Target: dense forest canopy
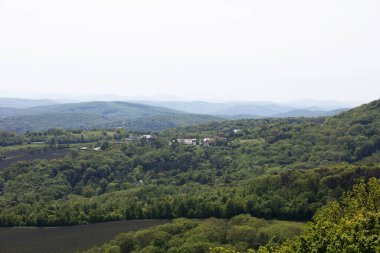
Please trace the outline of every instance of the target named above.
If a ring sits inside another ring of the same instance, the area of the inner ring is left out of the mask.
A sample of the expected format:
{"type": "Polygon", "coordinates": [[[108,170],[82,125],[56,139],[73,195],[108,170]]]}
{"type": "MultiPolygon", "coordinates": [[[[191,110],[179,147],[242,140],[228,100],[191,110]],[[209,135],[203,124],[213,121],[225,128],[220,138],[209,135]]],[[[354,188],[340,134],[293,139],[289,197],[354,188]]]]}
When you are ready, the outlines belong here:
{"type": "Polygon", "coordinates": [[[168,252],[172,253],[179,252],[208,252],[210,248],[222,245],[233,247],[242,251],[250,249],[258,249],[260,245],[268,243],[274,238],[277,243],[281,243],[300,234],[304,230],[305,225],[301,223],[278,221],[268,221],[252,217],[249,215],[239,215],[227,220],[211,218],[201,221],[196,221],[182,218],[174,220],[171,224],[162,225],[149,229],[136,232],[132,232],[118,235],[115,239],[105,245],[88,250],[86,253],[90,253],[113,252],[117,253],[121,252],[125,253],[132,252],[138,253],[143,252],[168,252]]]}
{"type": "MultiPolygon", "coordinates": [[[[372,177],[366,185],[363,181],[359,184],[354,186],[352,191],[345,193],[340,201],[333,201],[319,210],[308,225],[305,231],[299,236],[280,245],[276,243],[272,242],[267,246],[259,248],[258,253],[283,253],[306,252],[351,252],[360,253],[362,252],[375,253],[380,251],[380,180],[372,177]]],[[[216,247],[210,250],[210,253],[239,253],[232,247],[227,246],[223,247],[216,247]]],[[[252,248],[246,252],[255,252],[252,248]]],[[[112,244],[111,243],[104,246],[103,249],[112,244]]],[[[95,251],[98,252],[106,252],[104,251],[95,251]]]]}
{"type": "Polygon", "coordinates": [[[243,252],[252,253],[256,252],[261,253],[324,252],[363,252],[374,253],[380,251],[380,179],[371,178],[367,184],[363,182],[354,186],[352,191],[345,193],[340,201],[333,201],[319,210],[313,218],[312,222],[308,223],[306,228],[302,224],[274,221],[269,222],[246,215],[240,215],[228,220],[209,219],[199,222],[182,219],[175,220],[172,224],[164,225],[151,229],[119,235],[112,241],[102,246],[86,251],[88,253],[97,253],[110,252],[121,253],[164,252],[177,253],[182,252],[207,253],[234,253],[243,252]]]}

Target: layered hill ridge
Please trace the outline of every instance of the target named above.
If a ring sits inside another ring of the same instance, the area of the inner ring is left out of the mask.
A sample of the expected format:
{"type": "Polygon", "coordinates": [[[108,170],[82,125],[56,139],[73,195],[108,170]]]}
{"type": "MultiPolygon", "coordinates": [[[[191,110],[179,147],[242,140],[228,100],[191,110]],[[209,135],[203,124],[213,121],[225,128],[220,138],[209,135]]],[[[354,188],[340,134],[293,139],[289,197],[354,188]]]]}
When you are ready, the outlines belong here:
{"type": "Polygon", "coordinates": [[[45,130],[51,128],[61,128],[72,129],[77,128],[81,129],[104,128],[111,128],[122,127],[137,130],[159,130],[171,127],[176,127],[209,122],[220,119],[216,117],[207,115],[197,115],[166,108],[126,102],[109,102],[98,101],[92,102],[62,104],[25,108],[21,109],[17,108],[0,108],[0,129],[20,132],[41,130],[45,130]]]}
{"type": "MultiPolygon", "coordinates": [[[[201,102],[161,102],[146,104],[116,101],[110,102],[96,101],[94,102],[68,103],[62,104],[53,104],[24,108],[0,108],[0,129],[5,130],[21,132],[36,130],[45,130],[51,128],[64,128],[69,129],[78,128],[82,129],[101,128],[113,128],[120,127],[137,130],[153,130],[155,131],[175,127],[188,126],[226,119],[255,118],[263,118],[268,117],[262,115],[270,115],[275,118],[298,117],[310,117],[333,116],[349,109],[340,109],[329,111],[318,111],[318,108],[304,109],[295,109],[292,107],[266,103],[245,105],[235,105],[226,109],[226,104],[201,102]],[[198,114],[186,112],[172,108],[184,109],[187,111],[198,112],[203,105],[205,108],[204,113],[213,113],[217,116],[213,116],[206,114],[198,114]],[[254,116],[252,112],[258,113],[254,116]]],[[[16,103],[21,103],[20,107],[30,105],[42,103],[52,103],[55,101],[31,101],[17,100],[16,103]]],[[[365,110],[365,106],[355,110],[365,110]]]]}

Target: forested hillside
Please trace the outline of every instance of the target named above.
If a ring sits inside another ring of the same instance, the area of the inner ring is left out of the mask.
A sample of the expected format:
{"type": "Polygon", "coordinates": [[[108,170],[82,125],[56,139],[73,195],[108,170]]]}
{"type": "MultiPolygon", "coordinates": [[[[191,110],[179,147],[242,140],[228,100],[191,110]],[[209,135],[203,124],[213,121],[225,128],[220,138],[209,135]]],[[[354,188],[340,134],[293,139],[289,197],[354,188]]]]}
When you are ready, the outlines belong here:
{"type": "Polygon", "coordinates": [[[108,102],[99,101],[95,102],[91,102],[73,103],[50,105],[36,107],[32,107],[20,109],[12,108],[4,108],[2,112],[1,117],[26,115],[37,115],[45,113],[88,113],[95,114],[101,116],[107,116],[111,118],[126,118],[133,119],[143,117],[155,116],[160,115],[166,115],[181,114],[182,112],[160,107],[151,106],[139,104],[123,102],[108,102]],[[9,110],[9,113],[6,111],[9,110]]]}
{"type": "Polygon", "coordinates": [[[306,230],[302,224],[285,222],[260,220],[246,215],[239,215],[228,221],[223,220],[209,219],[202,222],[196,222],[184,219],[175,220],[172,224],[159,226],[152,229],[121,234],[105,245],[91,249],[85,252],[92,253],[114,252],[119,253],[167,252],[174,253],[185,252],[234,253],[243,252],[252,253],[256,252],[261,253],[328,252],[355,252],[360,253],[364,252],[373,253],[379,252],[380,248],[380,216],[380,180],[372,178],[367,185],[363,182],[354,186],[353,190],[345,193],[343,199],[331,202],[326,206],[319,209],[312,222],[308,223],[306,230]]]}
{"type": "Polygon", "coordinates": [[[319,109],[301,109],[297,110],[293,107],[276,105],[270,103],[233,106],[226,104],[216,104],[201,102],[155,102],[140,101],[142,104],[126,102],[105,102],[59,103],[55,101],[42,101],[6,99],[0,99],[0,128],[1,130],[14,131],[22,133],[29,131],[38,131],[47,130],[53,128],[76,129],[87,130],[105,128],[124,128],[132,130],[149,131],[159,131],[164,129],[203,124],[214,121],[219,121],[229,119],[259,118],[270,117],[280,118],[289,117],[313,117],[335,115],[347,109],[342,109],[330,111],[326,111],[319,109]],[[224,111],[213,111],[217,108],[225,108],[224,111]],[[175,108],[184,109],[184,111],[179,111],[171,108],[175,108]],[[15,108],[9,107],[14,104],[15,108]],[[191,113],[196,111],[198,114],[191,113]],[[8,100],[9,106],[6,103],[8,100]]]}
{"type": "MultiPolygon", "coordinates": [[[[361,252],[376,253],[380,251],[380,179],[371,178],[367,184],[363,181],[359,184],[354,186],[352,191],[345,193],[339,201],[333,201],[324,207],[318,210],[317,214],[313,217],[313,221],[309,223],[305,231],[299,236],[280,245],[272,241],[269,245],[259,248],[258,253],[283,253],[306,252],[336,252],[340,253],[347,252],[363,253],[361,252]]],[[[239,253],[234,246],[227,245],[224,247],[216,247],[210,250],[210,253],[239,253]]],[[[102,249],[94,252],[107,252],[107,248],[116,241],[112,241],[110,244],[105,245],[102,249]]],[[[255,252],[252,248],[247,251],[242,252],[254,253],[255,252]]],[[[118,249],[113,252],[120,252],[118,249]]],[[[125,253],[131,251],[121,251],[125,253]]]]}
{"type": "Polygon", "coordinates": [[[208,115],[202,115],[192,114],[165,108],[125,102],[86,102],[80,103],[61,104],[26,108],[21,109],[17,108],[0,108],[0,129],[10,131],[22,132],[31,131],[39,131],[53,128],[76,129],[90,130],[97,128],[123,128],[146,131],[150,130],[157,131],[168,128],[184,126],[205,123],[212,121],[220,120],[221,118],[208,115]]]}
{"type": "MultiPolygon", "coordinates": [[[[217,217],[230,217],[242,213],[248,213],[258,217],[300,220],[309,219],[321,205],[347,191],[360,177],[379,177],[379,100],[338,116],[327,119],[314,119],[252,120],[224,122],[163,132],[152,142],[122,144],[112,145],[112,139],[121,137],[108,132],[110,145],[105,145],[105,150],[96,153],[72,151],[65,159],[49,162],[39,161],[14,164],[1,172],[1,225],[55,225],[76,224],[118,219],[187,217],[192,218],[217,217]],[[214,141],[210,145],[184,145],[171,140],[184,137],[189,138],[213,137],[214,141]]],[[[58,131],[53,138],[60,138],[58,131]]]]}
{"type": "Polygon", "coordinates": [[[174,220],[171,224],[161,225],[154,228],[140,231],[121,234],[109,243],[99,247],[86,251],[86,253],[115,252],[124,252],[122,253],[134,252],[138,253],[143,252],[206,252],[213,247],[223,245],[237,245],[237,249],[244,251],[250,248],[257,248],[261,245],[268,243],[274,236],[276,242],[280,243],[301,233],[306,225],[295,222],[273,221],[268,221],[261,219],[254,218],[249,215],[240,215],[228,220],[224,220],[212,218],[201,221],[196,221],[182,218],[174,220]]]}

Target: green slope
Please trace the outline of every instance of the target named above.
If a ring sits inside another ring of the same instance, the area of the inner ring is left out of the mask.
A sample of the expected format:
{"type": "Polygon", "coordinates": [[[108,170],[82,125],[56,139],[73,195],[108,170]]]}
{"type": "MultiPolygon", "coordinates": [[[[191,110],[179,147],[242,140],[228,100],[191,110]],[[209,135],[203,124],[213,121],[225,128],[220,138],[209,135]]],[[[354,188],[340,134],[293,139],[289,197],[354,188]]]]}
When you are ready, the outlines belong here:
{"type": "Polygon", "coordinates": [[[132,119],[141,117],[145,117],[161,115],[167,115],[184,114],[184,112],[177,111],[170,109],[133,103],[121,102],[116,101],[112,102],[95,101],[95,102],[72,103],[64,104],[51,105],[27,108],[20,109],[12,108],[4,108],[0,109],[0,117],[14,116],[37,115],[44,113],[88,113],[95,114],[101,116],[105,116],[109,118],[125,118],[132,119]]]}

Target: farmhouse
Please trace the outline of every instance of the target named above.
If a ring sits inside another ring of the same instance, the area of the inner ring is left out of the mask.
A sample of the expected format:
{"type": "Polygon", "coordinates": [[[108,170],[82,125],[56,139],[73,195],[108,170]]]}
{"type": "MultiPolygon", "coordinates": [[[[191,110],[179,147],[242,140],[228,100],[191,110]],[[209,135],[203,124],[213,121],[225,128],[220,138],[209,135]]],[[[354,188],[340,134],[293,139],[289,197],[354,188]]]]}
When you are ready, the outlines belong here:
{"type": "Polygon", "coordinates": [[[151,140],[157,139],[156,138],[156,137],[152,135],[144,135],[140,136],[140,139],[151,140]]]}
{"type": "Polygon", "coordinates": [[[240,129],[234,129],[233,132],[234,134],[238,134],[239,133],[243,131],[240,129]]]}
{"type": "Polygon", "coordinates": [[[200,143],[204,146],[211,146],[211,145],[214,141],[214,139],[210,138],[204,138],[203,140],[202,138],[202,143],[200,143]]]}
{"type": "Polygon", "coordinates": [[[179,144],[180,143],[187,145],[196,145],[197,143],[197,139],[178,139],[176,140],[179,144]]]}
{"type": "Polygon", "coordinates": [[[127,138],[125,138],[125,141],[128,143],[138,142],[139,140],[139,136],[135,135],[131,135],[127,138]]]}

